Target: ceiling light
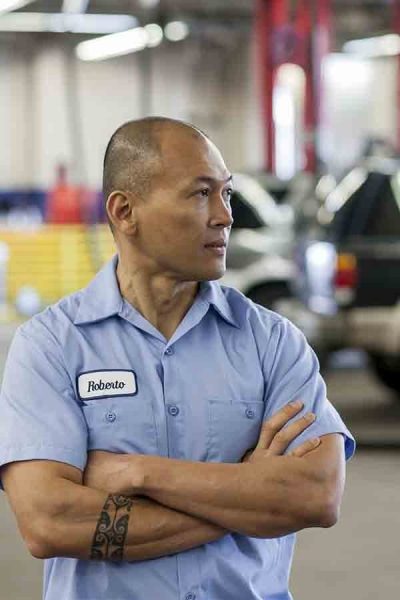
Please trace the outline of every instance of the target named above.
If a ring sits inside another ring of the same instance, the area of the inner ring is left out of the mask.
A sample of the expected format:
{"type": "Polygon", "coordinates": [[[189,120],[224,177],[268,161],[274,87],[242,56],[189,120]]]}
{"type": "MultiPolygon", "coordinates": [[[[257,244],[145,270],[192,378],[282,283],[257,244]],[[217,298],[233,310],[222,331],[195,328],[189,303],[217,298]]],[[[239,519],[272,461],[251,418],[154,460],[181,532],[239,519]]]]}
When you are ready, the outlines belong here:
{"type": "Polygon", "coordinates": [[[186,38],[189,34],[189,28],[187,24],[181,21],[172,21],[167,24],[164,29],[164,33],[168,40],[175,42],[180,41],[186,38]]]}
{"type": "Polygon", "coordinates": [[[142,50],[148,45],[149,35],[147,31],[142,26],[129,30],[97,38],[80,43],[76,48],[76,54],[81,60],[88,61],[92,61],[101,60],[117,56],[123,55],[142,50]]]}
{"type": "Polygon", "coordinates": [[[349,41],[343,45],[343,50],[349,53],[356,54],[365,58],[369,58],[387,56],[394,56],[400,54],[400,36],[397,34],[388,34],[386,35],[349,41]]]}
{"type": "Polygon", "coordinates": [[[0,3],[0,14],[16,10],[34,1],[35,0],[2,0],[0,3]]]}
{"type": "Polygon", "coordinates": [[[147,9],[151,9],[156,7],[157,6],[158,6],[160,0],[139,0],[139,2],[143,8],[147,9]]]}
{"type": "Polygon", "coordinates": [[[147,24],[144,28],[148,35],[148,40],[147,47],[155,47],[159,45],[162,41],[163,37],[163,30],[159,25],[155,24],[147,24]]]}
{"type": "Polygon", "coordinates": [[[62,13],[73,14],[82,13],[86,12],[87,7],[90,0],[63,0],[62,13]]]}
{"type": "Polygon", "coordinates": [[[127,15],[109,14],[75,14],[53,13],[39,13],[19,12],[0,15],[0,31],[27,32],[68,32],[83,34],[109,34],[122,31],[133,28],[137,23],[137,18],[127,15]]]}

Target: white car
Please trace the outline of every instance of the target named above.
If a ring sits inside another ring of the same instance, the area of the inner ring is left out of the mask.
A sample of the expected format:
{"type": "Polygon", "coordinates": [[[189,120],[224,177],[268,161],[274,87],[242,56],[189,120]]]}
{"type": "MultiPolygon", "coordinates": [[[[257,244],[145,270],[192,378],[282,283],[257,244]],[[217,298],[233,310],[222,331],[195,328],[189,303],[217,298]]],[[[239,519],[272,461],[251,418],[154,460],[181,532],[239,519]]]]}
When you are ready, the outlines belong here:
{"type": "Polygon", "coordinates": [[[294,270],[291,258],[291,252],[293,241],[293,213],[289,206],[277,204],[270,194],[252,177],[242,174],[235,174],[233,180],[234,191],[231,202],[234,221],[231,232],[227,253],[227,270],[220,283],[236,288],[256,302],[268,308],[274,308],[275,301],[290,296],[290,282],[294,274],[294,270]]]}

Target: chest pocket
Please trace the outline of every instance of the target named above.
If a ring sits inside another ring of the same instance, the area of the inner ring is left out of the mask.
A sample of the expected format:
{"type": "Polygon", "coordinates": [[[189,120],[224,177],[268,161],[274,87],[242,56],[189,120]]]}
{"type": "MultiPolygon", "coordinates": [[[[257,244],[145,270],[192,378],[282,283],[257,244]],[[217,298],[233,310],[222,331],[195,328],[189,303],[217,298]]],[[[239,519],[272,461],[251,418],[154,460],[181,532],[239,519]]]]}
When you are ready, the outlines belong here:
{"type": "Polygon", "coordinates": [[[105,398],[86,402],[82,409],[87,423],[89,436],[88,445],[88,450],[100,449],[114,452],[125,453],[158,454],[157,439],[153,410],[151,404],[138,396],[133,397],[105,398]]]}
{"type": "Polygon", "coordinates": [[[261,428],[264,409],[264,402],[260,400],[229,403],[213,399],[208,402],[208,434],[207,445],[208,449],[207,456],[207,461],[230,462],[238,463],[246,452],[257,444],[261,428]]]}

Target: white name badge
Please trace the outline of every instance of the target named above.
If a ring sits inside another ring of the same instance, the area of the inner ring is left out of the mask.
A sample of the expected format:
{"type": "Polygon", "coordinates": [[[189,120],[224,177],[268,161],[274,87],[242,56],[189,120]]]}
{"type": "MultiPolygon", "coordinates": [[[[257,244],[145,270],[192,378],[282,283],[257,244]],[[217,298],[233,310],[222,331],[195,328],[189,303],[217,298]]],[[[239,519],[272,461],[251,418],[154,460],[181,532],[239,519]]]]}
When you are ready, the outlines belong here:
{"type": "Polygon", "coordinates": [[[102,370],[83,373],[77,377],[77,384],[79,397],[83,400],[90,400],[105,397],[135,395],[137,392],[136,376],[134,372],[129,370],[102,370]]]}

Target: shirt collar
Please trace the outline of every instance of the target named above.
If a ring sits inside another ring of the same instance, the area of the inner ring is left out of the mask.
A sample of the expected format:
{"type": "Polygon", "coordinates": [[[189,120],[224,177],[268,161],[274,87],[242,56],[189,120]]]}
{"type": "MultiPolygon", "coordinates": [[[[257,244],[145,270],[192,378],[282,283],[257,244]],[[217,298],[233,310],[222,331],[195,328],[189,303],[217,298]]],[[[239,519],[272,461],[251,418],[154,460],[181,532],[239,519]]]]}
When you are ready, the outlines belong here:
{"type": "Polygon", "coordinates": [[[119,255],[115,255],[97,274],[87,287],[83,289],[82,293],[81,302],[75,318],[74,323],[78,325],[102,320],[120,313],[123,303],[123,299],[120,292],[116,274],[116,269],[119,255]]]}
{"type": "MultiPolygon", "coordinates": [[[[82,292],[81,302],[74,321],[77,325],[99,321],[121,313],[125,301],[121,295],[116,275],[116,269],[118,261],[118,255],[115,255],[98,273],[95,277],[82,292]]],[[[213,306],[214,308],[223,319],[234,326],[239,327],[239,323],[232,310],[219,283],[212,281],[205,281],[200,283],[200,289],[196,300],[213,306]]]]}
{"type": "Polygon", "coordinates": [[[240,326],[239,322],[232,309],[219,283],[215,281],[205,281],[200,283],[200,289],[199,296],[201,301],[206,302],[214,307],[214,308],[223,319],[232,325],[239,328],[240,326]]]}

